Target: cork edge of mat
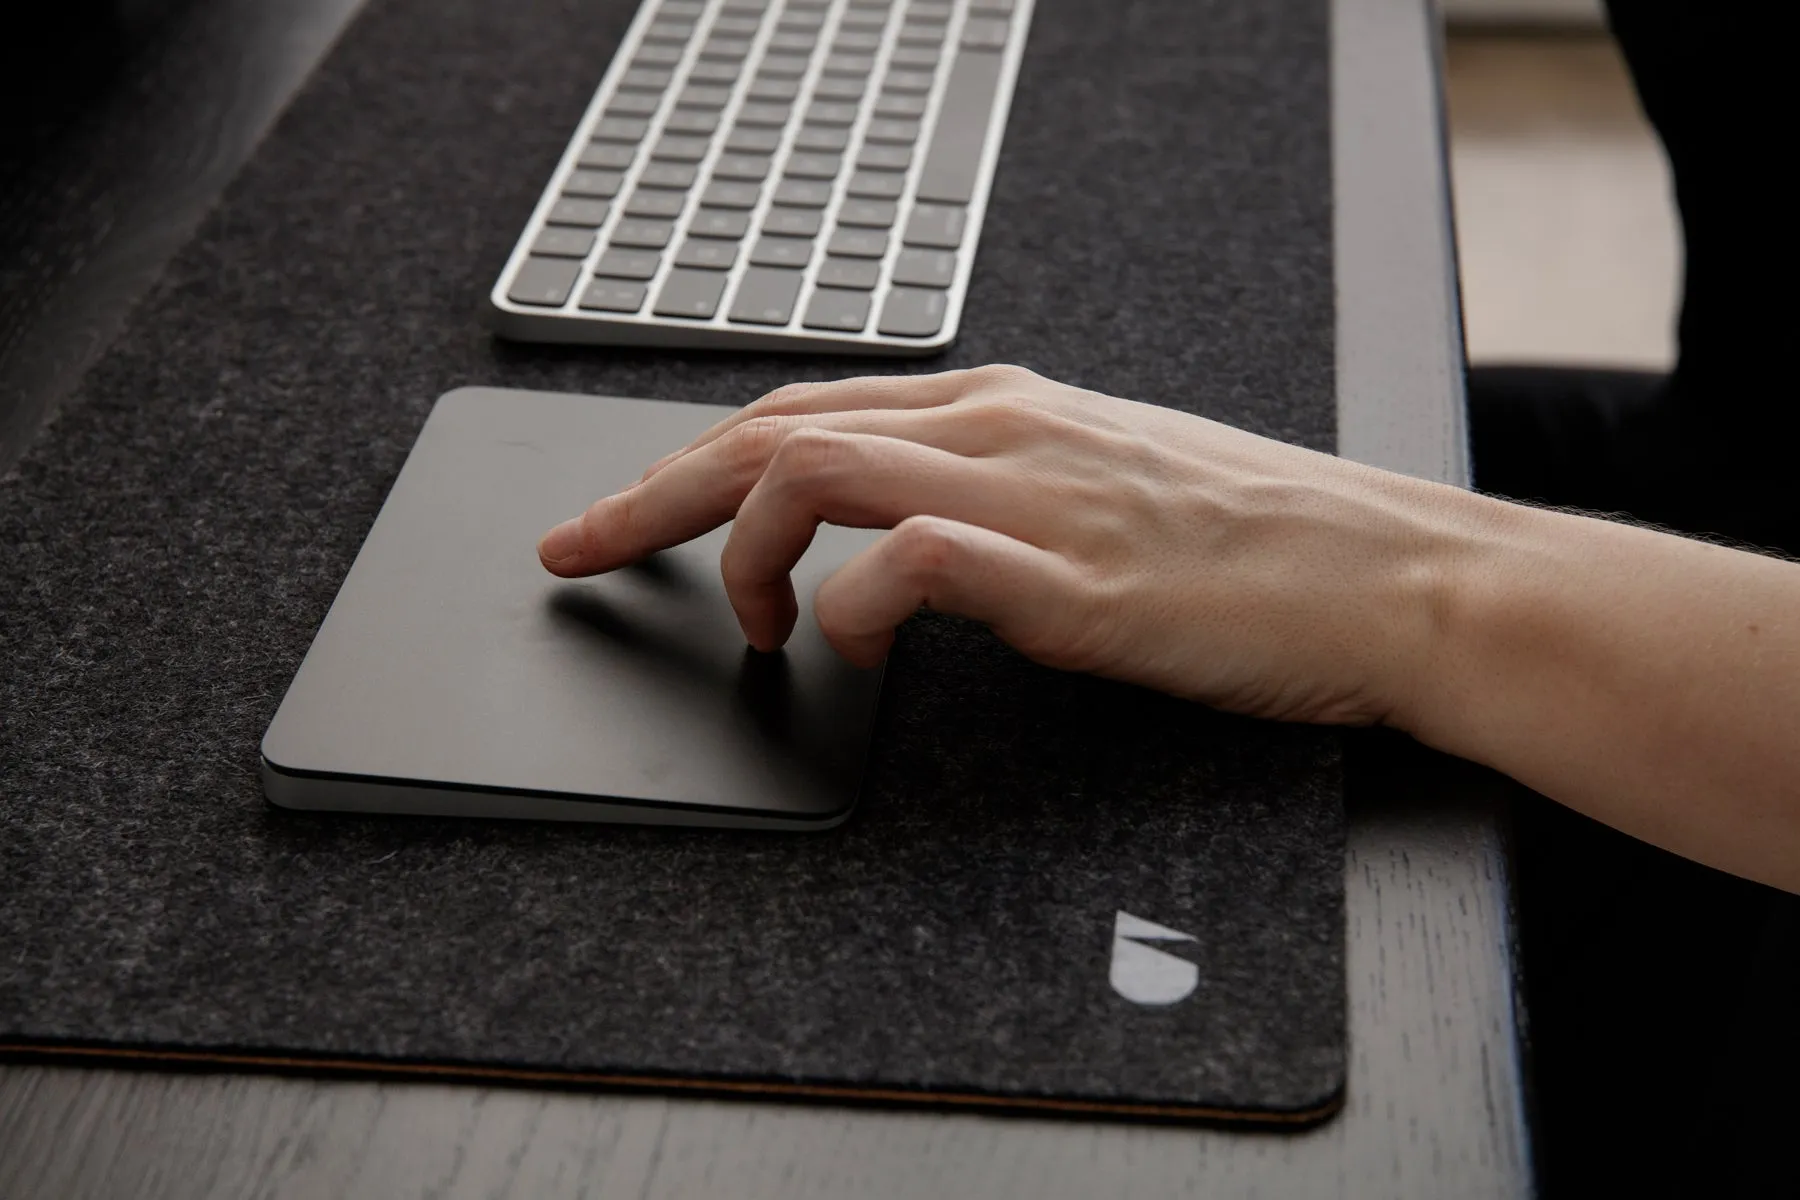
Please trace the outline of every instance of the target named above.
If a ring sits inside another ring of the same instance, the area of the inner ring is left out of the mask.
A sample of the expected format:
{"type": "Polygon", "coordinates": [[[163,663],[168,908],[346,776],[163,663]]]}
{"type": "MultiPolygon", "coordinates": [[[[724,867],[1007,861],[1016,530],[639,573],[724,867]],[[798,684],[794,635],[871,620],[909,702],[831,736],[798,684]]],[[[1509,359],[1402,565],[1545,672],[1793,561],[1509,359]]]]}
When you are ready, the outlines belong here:
{"type": "Polygon", "coordinates": [[[846,1084],[760,1078],[691,1076],[594,1070],[534,1068],[467,1063],[219,1049],[184,1049],[0,1039],[0,1061],[34,1064],[200,1072],[242,1072],[378,1082],[429,1082],[548,1087],[554,1089],[676,1094],[704,1098],[732,1098],[851,1104],[874,1107],[943,1109],[1001,1115],[1121,1118],[1166,1123],[1227,1125],[1234,1128],[1294,1131],[1319,1125],[1338,1113],[1346,1102],[1343,1082],[1317,1104],[1299,1109],[1240,1109],[1204,1104],[1181,1104],[846,1084]]]}

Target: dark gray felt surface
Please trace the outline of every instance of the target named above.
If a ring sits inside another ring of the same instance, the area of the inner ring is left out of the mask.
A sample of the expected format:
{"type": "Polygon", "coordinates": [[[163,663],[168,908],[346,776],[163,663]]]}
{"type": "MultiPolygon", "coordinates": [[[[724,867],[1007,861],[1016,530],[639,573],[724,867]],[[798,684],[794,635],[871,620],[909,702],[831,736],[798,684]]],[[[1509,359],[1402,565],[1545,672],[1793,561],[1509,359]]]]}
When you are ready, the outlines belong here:
{"type": "MultiPolygon", "coordinates": [[[[1310,1110],[1341,1090],[1345,1059],[1340,752],[1329,734],[1228,718],[1130,689],[1035,669],[971,626],[915,620],[895,653],[862,811],[839,832],[808,837],[306,816],[265,807],[255,777],[257,742],[431,404],[465,382],[738,404],[783,381],[871,370],[850,361],[519,347],[495,343],[478,326],[479,305],[631,14],[628,0],[374,0],[120,338],[0,490],[0,1043],[81,1042],[1189,1104],[1255,1112],[1310,1110]],[[1169,1010],[1131,1006],[1105,980],[1114,912],[1117,908],[1191,932],[1201,988],[1169,1010]]],[[[1194,411],[1322,449],[1333,445],[1329,134],[1325,0],[1041,0],[957,347],[939,361],[874,367],[914,371],[1008,359],[1075,383],[1194,411]]]]}

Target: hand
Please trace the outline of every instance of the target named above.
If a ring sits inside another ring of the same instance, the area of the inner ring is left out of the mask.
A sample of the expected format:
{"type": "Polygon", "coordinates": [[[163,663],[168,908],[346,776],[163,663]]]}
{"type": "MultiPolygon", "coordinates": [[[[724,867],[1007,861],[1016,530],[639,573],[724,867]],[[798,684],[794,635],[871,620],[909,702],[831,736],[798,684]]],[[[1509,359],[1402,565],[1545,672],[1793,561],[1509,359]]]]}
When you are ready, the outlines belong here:
{"type": "Polygon", "coordinates": [[[813,601],[821,632],[851,662],[872,666],[889,650],[896,626],[921,606],[982,621],[1022,653],[1052,667],[1099,673],[1256,716],[1309,721],[1368,723],[1392,720],[1430,654],[1443,587],[1464,532],[1490,501],[1277,442],[1193,416],[1064,386],[1015,367],[989,367],[922,377],[881,377],[787,386],[745,408],[648,470],[641,481],[545,534],[538,549],[545,567],[561,577],[604,573],[736,519],[721,560],[725,586],[749,643],[766,652],[785,643],[798,614],[789,574],[822,522],[893,531],[828,578],[813,601]]]}

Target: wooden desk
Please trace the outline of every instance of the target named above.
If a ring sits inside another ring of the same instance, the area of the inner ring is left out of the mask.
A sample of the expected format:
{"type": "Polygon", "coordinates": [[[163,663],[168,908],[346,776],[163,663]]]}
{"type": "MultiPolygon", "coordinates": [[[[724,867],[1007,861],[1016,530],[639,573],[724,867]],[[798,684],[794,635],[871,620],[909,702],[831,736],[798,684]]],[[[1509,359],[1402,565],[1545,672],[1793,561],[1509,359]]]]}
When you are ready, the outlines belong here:
{"type": "MultiPolygon", "coordinates": [[[[1508,1196],[1528,1193],[1531,1179],[1511,963],[1509,897],[1499,817],[1504,781],[1391,738],[1359,739],[1352,752],[1347,897],[1351,1060],[1346,1111],[1319,1130],[1291,1135],[477,1087],[0,1065],[0,1196],[536,1196],[550,1194],[761,1197],[1508,1196]]],[[[356,0],[209,0],[187,11],[65,163],[53,235],[88,247],[28,276],[32,315],[0,335],[0,469],[4,469],[117,329],[126,311],[192,229],[356,7],[356,0]]],[[[1349,457],[1426,477],[1467,483],[1460,332],[1450,226],[1435,17],[1427,0],[1332,0],[1340,451],[1349,457]]]]}

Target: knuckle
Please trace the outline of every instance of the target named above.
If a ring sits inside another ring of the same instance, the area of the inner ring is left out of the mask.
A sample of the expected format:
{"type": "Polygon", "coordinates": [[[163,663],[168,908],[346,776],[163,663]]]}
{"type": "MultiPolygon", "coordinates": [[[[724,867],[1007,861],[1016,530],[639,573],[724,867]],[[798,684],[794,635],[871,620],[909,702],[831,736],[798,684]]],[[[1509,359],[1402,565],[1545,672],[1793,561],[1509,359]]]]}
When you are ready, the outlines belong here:
{"type": "Polygon", "coordinates": [[[750,405],[747,411],[760,414],[765,413],[782,413],[790,411],[809,393],[819,385],[815,382],[803,381],[786,384],[768,393],[750,405]]]}
{"type": "Polygon", "coordinates": [[[754,417],[741,423],[724,436],[721,449],[731,468],[742,473],[759,474],[778,451],[788,427],[787,421],[781,417],[765,415],[754,417]]]}
{"type": "Polygon", "coordinates": [[[913,516],[899,523],[892,533],[894,555],[903,569],[914,578],[927,581],[940,578],[950,570],[960,555],[961,543],[952,524],[942,519],[928,516],[913,516]]]}
{"type": "Polygon", "coordinates": [[[784,483],[815,481],[839,468],[849,456],[848,441],[832,432],[814,427],[800,427],[792,430],[782,439],[771,460],[768,473],[784,483]]]}
{"type": "Polygon", "coordinates": [[[1028,387],[1039,379],[1035,373],[1023,367],[1014,364],[996,363],[972,368],[969,373],[973,384],[982,389],[1013,390],[1028,387]]]}

